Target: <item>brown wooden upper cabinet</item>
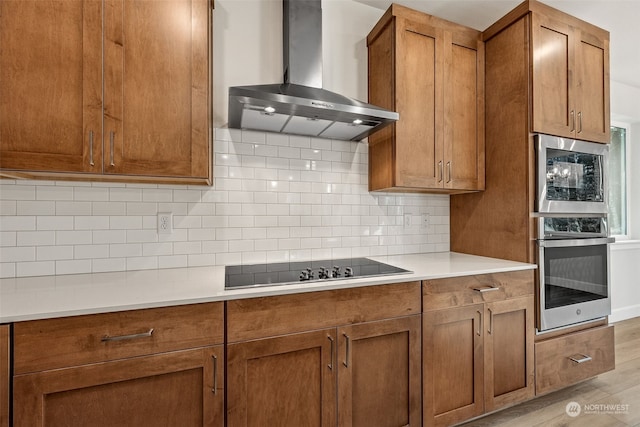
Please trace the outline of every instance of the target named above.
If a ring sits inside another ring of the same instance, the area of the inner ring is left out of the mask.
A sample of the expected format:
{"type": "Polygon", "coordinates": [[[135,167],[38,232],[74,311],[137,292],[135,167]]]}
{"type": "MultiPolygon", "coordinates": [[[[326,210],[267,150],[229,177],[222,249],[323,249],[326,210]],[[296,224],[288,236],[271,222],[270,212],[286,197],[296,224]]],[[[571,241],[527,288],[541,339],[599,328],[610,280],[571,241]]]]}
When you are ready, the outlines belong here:
{"type": "Polygon", "coordinates": [[[211,112],[210,79],[210,0],[177,0],[163,1],[129,0],[78,1],[66,0],[12,0],[0,2],[0,138],[0,174],[5,176],[49,178],[163,182],[193,184],[210,184],[212,175],[210,121],[211,112]]]}
{"type": "Polygon", "coordinates": [[[533,88],[532,123],[532,131],[578,139],[606,143],[610,142],[609,65],[609,33],[603,30],[552,9],[533,2],[534,10],[531,16],[533,88]]]}
{"type": "Polygon", "coordinates": [[[393,3],[367,37],[369,77],[369,102],[399,112],[400,121],[369,137],[369,190],[457,193],[484,189],[484,46],[479,32],[393,3]]]}

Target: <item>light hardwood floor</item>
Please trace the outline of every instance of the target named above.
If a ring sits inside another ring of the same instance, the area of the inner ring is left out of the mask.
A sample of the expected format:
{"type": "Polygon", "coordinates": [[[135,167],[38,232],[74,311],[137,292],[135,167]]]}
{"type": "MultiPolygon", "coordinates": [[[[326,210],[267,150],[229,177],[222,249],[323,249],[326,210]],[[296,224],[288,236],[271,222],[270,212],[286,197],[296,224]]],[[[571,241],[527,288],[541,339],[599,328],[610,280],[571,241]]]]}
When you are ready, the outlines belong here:
{"type": "Polygon", "coordinates": [[[469,427],[501,426],[499,427],[570,426],[583,427],[640,426],[640,317],[615,323],[616,359],[616,369],[589,380],[557,392],[552,393],[467,423],[462,426],[469,427]],[[575,417],[571,417],[564,411],[569,402],[576,402],[580,404],[582,412],[575,417]],[[599,405],[629,405],[620,407],[622,413],[609,413],[605,410],[598,410],[599,405]],[[593,409],[593,413],[584,413],[585,405],[593,409]]]}

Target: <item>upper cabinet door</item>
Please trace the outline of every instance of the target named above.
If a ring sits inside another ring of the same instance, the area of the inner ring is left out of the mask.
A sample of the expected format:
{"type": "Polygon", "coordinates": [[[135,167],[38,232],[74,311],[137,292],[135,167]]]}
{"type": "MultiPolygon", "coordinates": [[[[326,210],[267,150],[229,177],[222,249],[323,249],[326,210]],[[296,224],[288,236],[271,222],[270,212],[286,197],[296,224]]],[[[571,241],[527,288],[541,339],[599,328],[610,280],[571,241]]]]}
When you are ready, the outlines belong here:
{"type": "Polygon", "coordinates": [[[443,70],[443,31],[437,28],[399,18],[396,22],[396,110],[400,116],[400,120],[396,125],[396,185],[403,187],[427,188],[442,187],[442,163],[443,155],[442,134],[439,130],[442,122],[443,70]]]}
{"type": "Polygon", "coordinates": [[[102,86],[101,38],[102,12],[101,2],[95,1],[1,0],[0,8],[0,169],[69,172],[102,172],[101,150],[102,86]]]}
{"type": "Polygon", "coordinates": [[[610,100],[609,51],[609,40],[590,32],[586,29],[580,29],[576,42],[577,105],[578,105],[576,134],[578,139],[607,143],[610,143],[610,100]]]}
{"type": "Polygon", "coordinates": [[[532,131],[574,138],[576,126],[576,113],[574,103],[573,65],[575,61],[575,45],[573,29],[568,24],[535,13],[531,15],[532,19],[533,93],[533,105],[532,111],[533,127],[532,131]]]}
{"type": "Polygon", "coordinates": [[[460,32],[445,34],[445,68],[444,85],[445,89],[444,104],[444,158],[443,163],[444,187],[449,189],[464,190],[483,190],[485,185],[484,106],[484,46],[477,36],[460,32]]]}
{"type": "Polygon", "coordinates": [[[210,177],[209,95],[209,48],[209,0],[176,0],[160,1],[138,0],[106,0],[104,45],[105,49],[105,173],[178,177],[210,177]]]}
{"type": "Polygon", "coordinates": [[[606,143],[610,142],[609,59],[609,40],[606,32],[568,17],[566,22],[558,18],[551,18],[538,13],[532,13],[533,101],[532,109],[533,125],[532,131],[583,140],[606,143]]]}

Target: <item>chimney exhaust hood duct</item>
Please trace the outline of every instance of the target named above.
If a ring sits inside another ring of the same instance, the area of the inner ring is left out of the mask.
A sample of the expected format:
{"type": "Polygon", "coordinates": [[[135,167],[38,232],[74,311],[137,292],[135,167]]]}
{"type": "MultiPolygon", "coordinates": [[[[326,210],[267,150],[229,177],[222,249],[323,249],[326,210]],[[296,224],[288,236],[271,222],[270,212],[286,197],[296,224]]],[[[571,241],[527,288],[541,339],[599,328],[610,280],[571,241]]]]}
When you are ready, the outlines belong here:
{"type": "Polygon", "coordinates": [[[312,136],[331,139],[359,141],[380,129],[398,120],[398,113],[356,100],[322,89],[322,17],[321,0],[283,0],[284,84],[278,84],[229,87],[229,127],[312,136]]]}

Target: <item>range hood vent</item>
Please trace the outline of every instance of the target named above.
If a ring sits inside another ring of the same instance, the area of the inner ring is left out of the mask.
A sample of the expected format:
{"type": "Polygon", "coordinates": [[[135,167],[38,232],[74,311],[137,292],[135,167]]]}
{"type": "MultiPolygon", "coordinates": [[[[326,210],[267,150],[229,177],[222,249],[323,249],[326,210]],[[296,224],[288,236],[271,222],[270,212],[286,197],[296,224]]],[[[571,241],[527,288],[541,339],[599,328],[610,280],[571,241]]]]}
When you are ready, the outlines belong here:
{"type": "Polygon", "coordinates": [[[380,129],[398,120],[398,113],[356,100],[322,89],[322,19],[321,0],[283,0],[284,83],[264,85],[229,87],[229,127],[312,136],[331,139],[359,141],[380,129]]]}

